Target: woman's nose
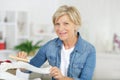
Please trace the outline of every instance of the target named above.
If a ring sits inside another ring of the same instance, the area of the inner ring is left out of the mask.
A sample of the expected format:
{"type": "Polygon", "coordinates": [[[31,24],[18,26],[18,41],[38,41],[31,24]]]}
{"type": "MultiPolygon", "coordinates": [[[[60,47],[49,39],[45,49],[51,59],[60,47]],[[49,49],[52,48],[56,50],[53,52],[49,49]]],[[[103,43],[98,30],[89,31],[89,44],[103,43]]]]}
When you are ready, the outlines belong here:
{"type": "Polygon", "coordinates": [[[64,26],[62,25],[60,25],[59,28],[60,32],[62,30],[64,30],[64,26]]]}

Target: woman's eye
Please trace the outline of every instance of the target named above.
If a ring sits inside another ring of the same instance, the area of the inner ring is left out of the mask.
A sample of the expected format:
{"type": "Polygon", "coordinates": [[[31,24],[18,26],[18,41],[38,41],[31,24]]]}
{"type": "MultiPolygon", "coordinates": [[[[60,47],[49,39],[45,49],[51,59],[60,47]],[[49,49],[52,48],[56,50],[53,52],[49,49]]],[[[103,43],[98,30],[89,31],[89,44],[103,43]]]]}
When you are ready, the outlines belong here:
{"type": "Polygon", "coordinates": [[[64,23],[66,25],[70,23],[64,23]]]}
{"type": "Polygon", "coordinates": [[[61,24],[59,24],[59,23],[55,23],[56,26],[61,24]]]}

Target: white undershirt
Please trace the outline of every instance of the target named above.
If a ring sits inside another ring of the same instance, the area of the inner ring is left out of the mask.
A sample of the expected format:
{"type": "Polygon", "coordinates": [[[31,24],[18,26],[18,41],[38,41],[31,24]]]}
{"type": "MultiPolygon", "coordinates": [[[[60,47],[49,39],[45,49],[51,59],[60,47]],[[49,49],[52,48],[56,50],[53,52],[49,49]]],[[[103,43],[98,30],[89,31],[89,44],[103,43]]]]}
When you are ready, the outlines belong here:
{"type": "Polygon", "coordinates": [[[71,52],[73,51],[74,47],[71,48],[66,50],[65,49],[64,45],[63,44],[61,51],[61,62],[60,69],[63,75],[66,76],[67,76],[67,72],[69,64],[70,56],[71,52]]]}

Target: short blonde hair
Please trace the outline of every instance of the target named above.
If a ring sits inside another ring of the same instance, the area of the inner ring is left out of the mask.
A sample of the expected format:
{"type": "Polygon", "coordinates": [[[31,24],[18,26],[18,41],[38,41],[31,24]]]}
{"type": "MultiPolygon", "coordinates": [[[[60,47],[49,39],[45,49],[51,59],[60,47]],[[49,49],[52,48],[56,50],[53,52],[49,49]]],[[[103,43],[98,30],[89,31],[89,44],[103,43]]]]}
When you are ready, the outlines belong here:
{"type": "Polygon", "coordinates": [[[55,25],[56,20],[57,20],[62,16],[64,15],[68,15],[72,22],[76,25],[81,26],[81,20],[80,13],[74,6],[70,6],[64,5],[62,7],[61,5],[55,13],[54,12],[53,19],[53,24],[55,25]]]}

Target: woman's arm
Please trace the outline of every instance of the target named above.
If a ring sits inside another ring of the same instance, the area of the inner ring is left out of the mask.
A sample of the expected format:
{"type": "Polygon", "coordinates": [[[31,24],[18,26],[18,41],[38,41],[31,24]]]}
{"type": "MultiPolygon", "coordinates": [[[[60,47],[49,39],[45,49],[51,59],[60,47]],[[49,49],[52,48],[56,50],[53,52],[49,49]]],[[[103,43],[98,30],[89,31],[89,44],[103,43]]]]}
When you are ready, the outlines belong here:
{"type": "Polygon", "coordinates": [[[43,64],[45,64],[43,63],[47,60],[46,53],[46,48],[47,50],[46,46],[42,46],[36,54],[30,61],[29,63],[34,66],[39,67],[43,64]]]}

